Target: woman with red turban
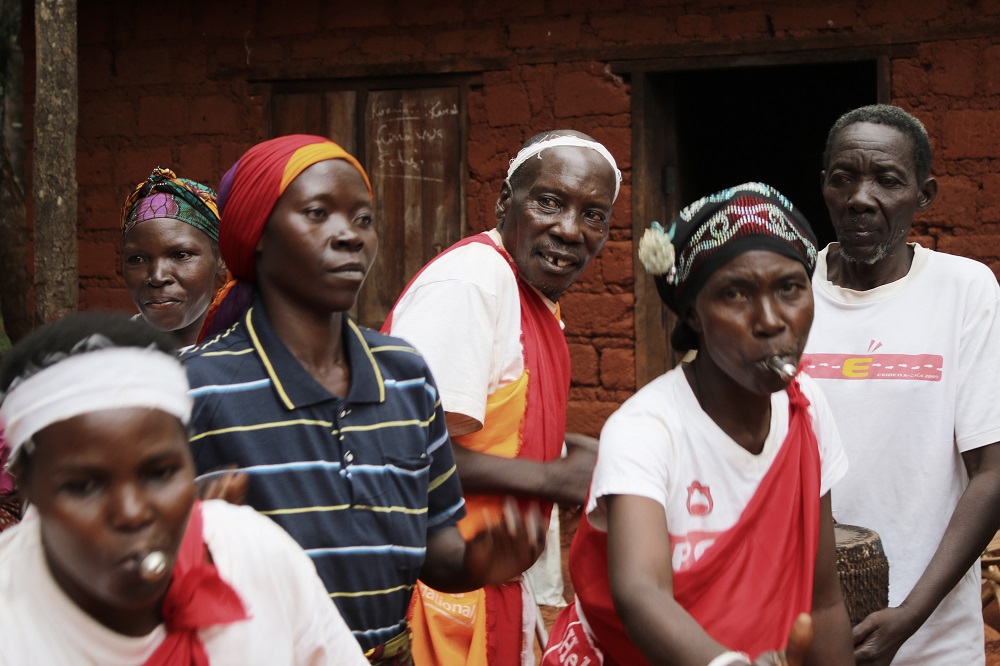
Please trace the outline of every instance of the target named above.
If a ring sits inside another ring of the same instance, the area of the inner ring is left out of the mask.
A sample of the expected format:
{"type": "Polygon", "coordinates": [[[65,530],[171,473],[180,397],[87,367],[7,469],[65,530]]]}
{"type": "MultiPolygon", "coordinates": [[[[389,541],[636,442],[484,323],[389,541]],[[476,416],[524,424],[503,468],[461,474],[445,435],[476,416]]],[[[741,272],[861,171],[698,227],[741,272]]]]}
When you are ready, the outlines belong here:
{"type": "Polygon", "coordinates": [[[226,288],[207,319],[202,344],[185,356],[195,400],[191,442],[198,471],[206,481],[235,466],[249,477],[246,502],[284,527],[311,557],[332,598],[373,664],[411,664],[406,612],[417,576],[441,590],[461,591],[504,580],[531,564],[543,538],[539,523],[526,525],[515,510],[507,520],[466,545],[454,524],[466,513],[438,391],[422,357],[405,342],[358,326],[348,315],[377,252],[371,184],[358,161],[322,136],[291,135],[254,145],[222,179],[218,200],[222,212],[219,243],[222,256],[236,280],[226,288]]]}

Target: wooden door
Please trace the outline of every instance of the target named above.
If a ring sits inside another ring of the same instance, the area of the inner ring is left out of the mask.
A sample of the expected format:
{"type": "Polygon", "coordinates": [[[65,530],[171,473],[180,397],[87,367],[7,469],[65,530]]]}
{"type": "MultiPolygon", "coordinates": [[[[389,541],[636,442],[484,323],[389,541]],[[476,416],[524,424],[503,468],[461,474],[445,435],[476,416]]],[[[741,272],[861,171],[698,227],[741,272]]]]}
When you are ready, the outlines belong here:
{"type": "Polygon", "coordinates": [[[330,138],[358,157],[365,167],[373,186],[376,227],[379,235],[379,252],[352,313],[362,325],[379,328],[402,290],[415,273],[435,255],[461,238],[464,229],[465,201],[464,104],[459,86],[387,89],[361,89],[309,92],[282,92],[271,95],[271,127],[273,136],[298,132],[319,134],[330,138]]]}

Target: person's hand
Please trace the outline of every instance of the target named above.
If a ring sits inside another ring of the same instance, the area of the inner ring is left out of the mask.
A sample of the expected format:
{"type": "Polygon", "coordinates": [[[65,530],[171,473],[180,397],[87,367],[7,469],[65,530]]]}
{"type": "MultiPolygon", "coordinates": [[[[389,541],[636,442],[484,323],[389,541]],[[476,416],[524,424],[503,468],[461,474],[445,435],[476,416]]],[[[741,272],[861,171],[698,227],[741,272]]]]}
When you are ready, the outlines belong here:
{"type": "Polygon", "coordinates": [[[523,514],[516,501],[509,497],[505,500],[503,521],[480,533],[466,544],[465,557],[465,568],[470,576],[487,584],[499,584],[515,578],[529,568],[540,555],[545,543],[545,530],[538,502],[529,502],[523,514]]]}
{"type": "Polygon", "coordinates": [[[248,490],[249,476],[243,473],[239,473],[234,470],[229,470],[222,474],[197,483],[198,497],[203,500],[221,499],[233,504],[242,504],[248,490]]]}
{"type": "Polygon", "coordinates": [[[891,663],[900,647],[916,630],[913,619],[904,608],[895,607],[879,610],[869,615],[853,628],[854,651],[856,664],[866,666],[886,666],[891,663]]]}
{"type": "Polygon", "coordinates": [[[787,646],[785,650],[780,652],[770,652],[762,654],[754,663],[754,665],[765,666],[802,666],[805,662],[805,658],[813,638],[813,625],[811,617],[807,614],[801,613],[795,620],[791,629],[787,646]]]}
{"type": "Polygon", "coordinates": [[[567,455],[546,464],[546,484],[547,496],[560,504],[573,505],[580,505],[585,502],[597,456],[597,440],[583,435],[566,434],[567,455]]]}

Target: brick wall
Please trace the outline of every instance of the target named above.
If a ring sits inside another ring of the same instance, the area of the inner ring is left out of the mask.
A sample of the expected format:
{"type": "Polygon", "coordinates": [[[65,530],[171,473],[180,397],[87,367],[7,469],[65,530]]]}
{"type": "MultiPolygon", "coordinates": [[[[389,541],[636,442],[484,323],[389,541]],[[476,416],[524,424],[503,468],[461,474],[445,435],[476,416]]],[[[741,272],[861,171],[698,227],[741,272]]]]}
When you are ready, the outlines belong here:
{"type": "MultiPolygon", "coordinates": [[[[629,85],[610,72],[607,61],[677,54],[690,47],[730,54],[743,48],[782,51],[904,42],[922,34],[915,56],[891,60],[891,98],[926,121],[936,149],[935,170],[941,182],[940,200],[917,223],[914,234],[935,248],[977,258],[1000,270],[1000,0],[857,0],[760,2],[752,0],[468,0],[367,0],[361,3],[319,0],[215,0],[203,3],[182,0],[169,5],[115,0],[80,0],[80,120],[78,160],[82,307],[131,307],[118,276],[118,210],[131,185],[157,164],[173,165],[182,175],[214,184],[244,149],[266,137],[266,99],[248,77],[320,77],[325,68],[433,73],[455,69],[456,64],[504,59],[513,66],[486,68],[469,97],[467,208],[470,232],[490,227],[495,197],[512,150],[538,130],[567,125],[596,135],[616,155],[626,175],[606,249],[562,302],[574,368],[569,427],[596,435],[607,415],[634,390],[631,235],[631,123],[629,85]]],[[[31,3],[25,0],[26,20],[31,21],[31,3]]]]}

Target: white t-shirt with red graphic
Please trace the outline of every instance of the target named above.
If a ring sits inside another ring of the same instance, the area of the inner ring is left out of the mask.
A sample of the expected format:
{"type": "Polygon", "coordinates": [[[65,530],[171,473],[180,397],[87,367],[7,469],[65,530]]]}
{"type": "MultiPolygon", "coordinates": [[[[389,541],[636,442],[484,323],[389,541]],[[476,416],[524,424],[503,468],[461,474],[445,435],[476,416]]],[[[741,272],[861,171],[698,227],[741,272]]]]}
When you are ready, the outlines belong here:
{"type": "MultiPolygon", "coordinates": [[[[688,569],[721,535],[735,525],[773,462],[787,435],[789,414],[788,395],[783,390],[772,395],[770,429],[761,454],[753,455],[730,438],[701,408],[679,365],[639,390],[608,419],[601,433],[599,455],[587,508],[589,521],[598,529],[606,530],[605,497],[612,495],[632,495],[653,499],[664,507],[671,543],[673,571],[688,569]]],[[[847,461],[827,402],[810,377],[799,374],[801,389],[810,402],[809,413],[818,442],[821,461],[820,496],[824,494],[846,473],[847,461]]]]}
{"type": "MultiPolygon", "coordinates": [[[[889,606],[896,606],[905,599],[933,556],[957,503],[969,480],[960,453],[1000,441],[1000,288],[993,273],[980,262],[932,251],[915,245],[911,271],[901,280],[864,292],[835,287],[827,278],[827,250],[821,251],[814,278],[815,318],[806,352],[806,367],[830,401],[852,468],[832,497],[835,520],[871,528],[880,534],[890,565],[889,606]]],[[[948,665],[985,663],[978,564],[974,566],[922,627],[902,648],[892,664],[948,665]]]]}

